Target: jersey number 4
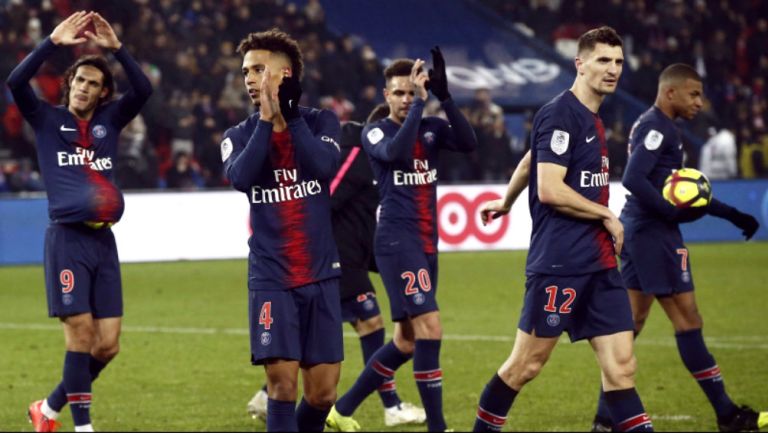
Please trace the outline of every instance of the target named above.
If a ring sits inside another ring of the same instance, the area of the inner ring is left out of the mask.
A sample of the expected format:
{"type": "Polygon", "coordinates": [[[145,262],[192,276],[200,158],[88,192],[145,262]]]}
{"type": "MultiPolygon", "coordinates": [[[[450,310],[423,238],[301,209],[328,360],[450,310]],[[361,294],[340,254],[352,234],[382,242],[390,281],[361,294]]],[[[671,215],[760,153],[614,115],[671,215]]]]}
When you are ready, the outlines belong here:
{"type": "MultiPolygon", "coordinates": [[[[548,302],[544,309],[545,311],[553,313],[558,312],[556,305],[558,290],[558,286],[550,286],[545,289],[548,295],[548,302]]],[[[559,313],[563,314],[567,314],[572,311],[570,307],[574,301],[576,296],[576,291],[572,288],[566,288],[561,291],[568,298],[562,304],[559,309],[559,313]]]]}
{"type": "Polygon", "coordinates": [[[408,296],[415,295],[418,291],[418,286],[416,286],[417,279],[419,284],[419,285],[424,292],[429,292],[431,289],[431,282],[428,270],[422,268],[418,272],[418,276],[411,271],[407,271],[401,274],[401,278],[407,281],[405,289],[405,295],[408,296]]]}
{"type": "Polygon", "coordinates": [[[259,317],[259,325],[264,325],[264,330],[270,330],[271,325],[274,321],[271,315],[271,301],[265,302],[262,306],[261,311],[259,317]]]}

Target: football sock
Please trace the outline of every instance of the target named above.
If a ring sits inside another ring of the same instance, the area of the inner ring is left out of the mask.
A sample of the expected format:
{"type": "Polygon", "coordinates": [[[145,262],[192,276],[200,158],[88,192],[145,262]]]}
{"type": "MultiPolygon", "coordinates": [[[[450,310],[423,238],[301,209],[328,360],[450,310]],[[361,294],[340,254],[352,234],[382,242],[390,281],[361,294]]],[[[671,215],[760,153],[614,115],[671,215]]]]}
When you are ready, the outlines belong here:
{"type": "Polygon", "coordinates": [[[92,398],[91,389],[91,376],[89,370],[90,358],[90,354],[87,353],[67,351],[65,357],[63,379],[64,386],[75,426],[86,426],[91,424],[90,416],[89,412],[92,398]]]}
{"type": "Polygon", "coordinates": [[[518,392],[511,388],[495,373],[492,378],[486,385],[480,398],[477,414],[473,430],[475,432],[500,432],[505,424],[508,413],[518,392]]]}
{"type": "MultiPolygon", "coordinates": [[[[57,413],[61,411],[67,402],[66,391],[63,380],[47,398],[46,401],[50,409],[57,413]]],[[[91,356],[90,357],[89,370],[92,384],[96,380],[100,373],[106,366],[107,364],[91,356]]]]}
{"type": "MultiPolygon", "coordinates": [[[[385,342],[385,331],[383,328],[360,338],[361,345],[364,362],[366,364],[379,348],[383,346],[385,342]]],[[[392,379],[381,385],[378,389],[379,395],[385,408],[396,406],[401,403],[396,391],[395,381],[392,379]]]]}
{"type": "Polygon", "coordinates": [[[605,400],[612,418],[614,430],[619,431],[653,431],[652,422],[646,413],[638,394],[634,387],[629,389],[610,391],[604,392],[605,400]]]}
{"type": "Polygon", "coordinates": [[[683,363],[697,381],[712,405],[718,418],[728,418],[737,410],[737,406],[730,399],[725,390],[725,386],[718,367],[714,358],[708,351],[704,341],[701,328],[676,334],[677,346],[683,363]]]}
{"type": "Polygon", "coordinates": [[[60,411],[53,410],[49,405],[46,398],[41,406],[41,411],[42,413],[46,418],[56,420],[60,414],[60,411]]]}
{"type": "Polygon", "coordinates": [[[442,372],[440,368],[439,357],[441,344],[441,340],[437,340],[417,339],[415,343],[414,360],[414,375],[421,398],[426,414],[428,431],[444,431],[446,426],[443,414],[442,387],[442,372]]]}
{"type": "Polygon", "coordinates": [[[371,358],[351,389],[337,401],[335,406],[338,413],[343,416],[351,416],[364,399],[378,388],[384,383],[392,379],[396,370],[411,358],[411,355],[400,352],[391,340],[389,343],[381,347],[371,358]]]}
{"type": "Polygon", "coordinates": [[[274,431],[295,432],[299,431],[298,429],[296,413],[296,406],[295,401],[278,401],[270,398],[267,403],[267,431],[273,432],[274,431]]]}
{"type": "Polygon", "coordinates": [[[298,430],[302,432],[323,432],[325,425],[325,421],[330,411],[330,407],[327,409],[321,409],[311,406],[303,397],[296,411],[296,418],[298,430]]]}

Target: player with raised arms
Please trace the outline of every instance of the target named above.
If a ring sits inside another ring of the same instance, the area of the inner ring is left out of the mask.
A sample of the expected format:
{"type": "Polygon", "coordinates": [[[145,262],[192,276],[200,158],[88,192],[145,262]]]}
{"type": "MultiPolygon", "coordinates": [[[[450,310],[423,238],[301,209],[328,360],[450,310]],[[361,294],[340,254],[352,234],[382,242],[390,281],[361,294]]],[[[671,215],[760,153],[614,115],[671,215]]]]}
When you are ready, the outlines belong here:
{"type": "Polygon", "coordinates": [[[250,203],[251,230],[248,278],[251,360],[254,365],[264,365],[267,379],[267,431],[322,431],[327,414],[335,400],[343,352],[342,322],[339,292],[340,264],[331,224],[330,183],[337,171],[340,157],[339,145],[340,127],[338,119],[332,112],[299,106],[302,91],[300,83],[303,67],[302,56],[297,42],[284,32],[275,29],[250,34],[241,41],[237,51],[243,56],[242,71],[246,90],[257,111],[242,122],[226,131],[221,147],[225,173],[235,189],[245,193],[250,203]],[[304,393],[301,403],[296,409],[298,371],[302,373],[304,393]]]}
{"type": "Polygon", "coordinates": [[[615,92],[623,66],[622,40],[611,27],[601,27],[587,32],[580,37],[575,62],[577,73],[573,86],[542,107],[534,117],[530,155],[526,155],[513,174],[505,198],[485,204],[481,209],[484,222],[507,212],[528,181],[530,213],[534,222],[526,268],[527,278],[524,304],[512,353],[486,386],[481,396],[474,431],[501,431],[509,411],[520,390],[540,373],[564,330],[568,332],[572,341],[587,339],[595,352],[614,425],[621,431],[651,431],[653,426],[634,387],[635,359],[633,353],[632,315],[628,297],[622,286],[615,256],[623,248],[623,225],[608,208],[609,188],[609,166],[604,126],[597,112],[606,96],[615,92]]]}
{"type": "MultiPolygon", "coordinates": [[[[708,350],[702,335],[703,322],[696,303],[690,259],[679,228],[679,223],[695,220],[706,213],[726,219],[742,230],[746,239],[751,238],[760,226],[755,218],[712,198],[707,207],[677,208],[663,198],[661,193],[665,180],[670,173],[683,167],[683,153],[681,133],[674,121],[679,118],[693,119],[702,108],[704,95],[701,76],[692,68],[684,64],[672,64],[660,74],[656,103],[638,118],[631,130],[629,138],[630,157],[623,178],[623,184],[631,192],[620,216],[626,231],[626,244],[621,256],[623,282],[628,291],[633,313],[635,334],[640,334],[655,299],[659,302],[673,326],[680,356],[685,366],[697,381],[715,410],[719,431],[751,431],[768,425],[768,412],[758,413],[746,406],[736,406],[726,392],[718,365],[708,350]]],[[[602,391],[593,427],[594,431],[610,431],[614,426],[602,391]]]]}
{"type": "Polygon", "coordinates": [[[470,152],[477,148],[477,141],[470,124],[459,110],[448,91],[444,59],[438,47],[432,49],[433,67],[428,73],[422,70],[423,60],[397,59],[384,70],[386,85],[384,96],[390,108],[389,117],[366,126],[361,138],[378,183],[381,201],[381,213],[375,236],[374,252],[379,270],[390,300],[391,314],[395,327],[393,340],[375,353],[351,389],[339,399],[328,419],[328,426],[343,431],[356,431],[361,427],[351,416],[367,396],[391,379],[398,368],[413,357],[414,374],[425,411],[429,431],[443,431],[446,427],[442,404],[442,373],[439,360],[442,330],[436,297],[437,285],[437,232],[436,196],[438,156],[441,149],[470,152]],[[428,89],[437,97],[448,117],[448,121],[435,117],[422,118],[428,89]]]}
{"type": "Polygon", "coordinates": [[[56,26],[51,34],[10,73],[7,83],[22,114],[35,131],[38,159],[48,195],[50,224],[46,232],[44,264],[49,315],[60,319],[65,334],[66,348],[62,381],[46,399],[32,403],[28,414],[36,431],[56,431],[60,425],[57,419],[65,404],[69,402],[76,431],[93,431],[90,416],[92,383],[111,360],[118,354],[123,306],[120,267],[114,236],[110,227],[121,219],[124,208],[123,196],[113,181],[120,131],[137,115],[152,92],[151,84],[115,34],[109,23],[97,13],[81,11],[73,14],[56,26]],[[82,56],[65,73],[63,85],[63,106],[53,106],[37,98],[29,82],[43,63],[62,46],[74,46],[88,41],[113,53],[126,72],[130,87],[119,99],[113,101],[115,82],[106,60],[100,56],[82,56]]]}

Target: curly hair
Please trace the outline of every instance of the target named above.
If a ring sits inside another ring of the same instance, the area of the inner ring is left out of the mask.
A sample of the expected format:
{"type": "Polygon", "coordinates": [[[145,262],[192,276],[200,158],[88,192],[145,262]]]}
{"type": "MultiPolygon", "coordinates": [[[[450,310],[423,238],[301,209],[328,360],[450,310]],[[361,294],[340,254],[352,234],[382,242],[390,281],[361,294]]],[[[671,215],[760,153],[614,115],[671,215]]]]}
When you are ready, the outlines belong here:
{"type": "Polygon", "coordinates": [[[111,100],[115,89],[114,78],[107,61],[104,57],[95,55],[88,55],[80,58],[65,71],[62,86],[62,104],[66,106],[69,104],[69,95],[71,88],[71,83],[76,74],[77,70],[80,66],[91,66],[96,68],[102,72],[103,76],[102,84],[104,88],[108,89],[107,95],[99,99],[99,105],[111,100]]]}
{"type": "Polygon", "coordinates": [[[269,31],[249,33],[238,45],[237,52],[243,57],[248,51],[255,50],[264,50],[272,52],[278,52],[287,56],[290,60],[293,75],[301,79],[303,72],[303,58],[297,41],[289,36],[288,34],[274,28],[269,31]]]}

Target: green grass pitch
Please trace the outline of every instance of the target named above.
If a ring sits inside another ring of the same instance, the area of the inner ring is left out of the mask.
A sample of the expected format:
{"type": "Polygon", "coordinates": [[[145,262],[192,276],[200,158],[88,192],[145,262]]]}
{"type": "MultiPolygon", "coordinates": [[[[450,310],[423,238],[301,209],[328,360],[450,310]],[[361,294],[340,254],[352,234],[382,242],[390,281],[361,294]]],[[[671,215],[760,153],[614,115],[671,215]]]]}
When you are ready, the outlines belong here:
{"type": "MultiPolygon", "coordinates": [[[[214,261],[123,265],[125,314],[120,354],[94,385],[93,420],[97,430],[130,431],[164,430],[169,431],[262,431],[265,424],[247,417],[244,406],[263,381],[263,370],[249,365],[246,306],[246,261],[214,261]]],[[[439,298],[446,337],[441,359],[444,376],[444,405],[448,424],[458,430],[470,430],[481,389],[510,351],[522,301],[525,252],[445,253],[440,258],[439,298]]],[[[691,245],[691,258],[700,309],[705,319],[705,335],[723,373],[728,391],[737,402],[768,410],[768,322],[765,318],[768,305],[768,243],[738,244],[691,245]]],[[[24,413],[29,402],[45,397],[60,378],[65,345],[56,320],[46,318],[42,266],[0,267],[0,431],[32,431],[24,413]]],[[[513,407],[505,430],[588,430],[593,415],[599,383],[599,371],[587,343],[569,344],[562,340],[540,377],[525,388],[513,407]]],[[[682,365],[675,346],[672,329],[659,306],[655,306],[637,346],[639,391],[657,430],[715,430],[715,417],[703,393],[682,365]]],[[[362,366],[359,343],[346,325],[346,361],[343,365],[340,393],[350,386],[362,366]]],[[[365,429],[385,430],[379,398],[373,395],[355,415],[365,429]]],[[[420,402],[408,363],[396,376],[399,393],[405,401],[420,402]]],[[[64,431],[73,431],[68,409],[63,414],[64,431]]],[[[381,297],[385,318],[389,316],[385,295],[381,297]]],[[[419,425],[408,430],[424,431],[419,425]]]]}

